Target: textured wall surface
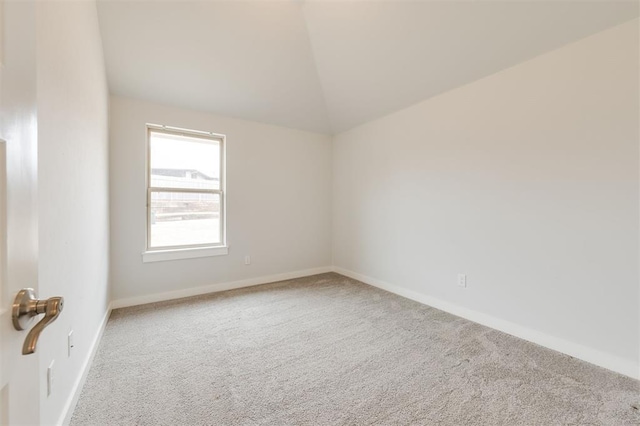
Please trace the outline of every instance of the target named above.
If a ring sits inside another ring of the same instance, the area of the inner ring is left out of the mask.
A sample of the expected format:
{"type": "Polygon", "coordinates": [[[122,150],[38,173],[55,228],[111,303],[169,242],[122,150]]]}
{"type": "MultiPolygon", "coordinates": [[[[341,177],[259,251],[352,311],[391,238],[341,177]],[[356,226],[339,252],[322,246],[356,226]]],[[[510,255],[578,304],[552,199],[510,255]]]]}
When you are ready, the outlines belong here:
{"type": "Polygon", "coordinates": [[[75,2],[37,2],[38,80],[38,175],[39,247],[39,293],[40,297],[63,296],[66,302],[63,313],[42,335],[40,343],[41,424],[55,424],[63,413],[88,356],[106,312],[109,301],[108,132],[108,94],[95,1],[75,2]],[[46,370],[54,359],[54,391],[47,397],[46,370]],[[75,346],[72,355],[68,357],[67,334],[74,330],[75,346]]]}
{"type": "Polygon", "coordinates": [[[331,139],[327,136],[163,106],[151,103],[112,97],[111,108],[110,162],[111,170],[111,265],[114,299],[118,299],[159,293],[327,266],[331,265],[331,194],[331,139]],[[145,172],[147,123],[151,123],[226,134],[227,229],[228,255],[202,258],[151,263],[143,263],[141,254],[146,248],[146,193],[145,172]],[[251,265],[244,265],[245,255],[251,255],[251,265]]]}
{"type": "Polygon", "coordinates": [[[634,20],[337,136],[334,142],[333,265],[496,319],[561,342],[555,348],[571,348],[576,355],[637,377],[639,352],[638,201],[639,194],[638,21],[634,20]],[[467,274],[468,288],[457,287],[457,274],[467,274]]]}

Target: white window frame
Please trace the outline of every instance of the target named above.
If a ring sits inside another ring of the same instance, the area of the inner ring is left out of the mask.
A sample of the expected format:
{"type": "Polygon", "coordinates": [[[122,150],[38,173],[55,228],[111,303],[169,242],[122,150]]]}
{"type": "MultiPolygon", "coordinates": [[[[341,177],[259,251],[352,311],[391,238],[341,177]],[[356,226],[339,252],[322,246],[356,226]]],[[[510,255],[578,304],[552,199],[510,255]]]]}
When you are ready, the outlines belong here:
{"type": "Polygon", "coordinates": [[[222,134],[187,129],[169,126],[153,124],[146,124],[146,239],[145,250],[142,254],[144,262],[150,262],[194,258],[229,254],[226,240],[226,136],[222,134]],[[171,246],[151,247],[151,196],[152,192],[172,192],[183,193],[187,192],[211,194],[218,194],[220,201],[220,243],[211,243],[171,246]],[[193,137],[200,139],[214,141],[220,144],[220,164],[219,189],[204,189],[156,187],[151,185],[151,132],[178,136],[193,137]]]}

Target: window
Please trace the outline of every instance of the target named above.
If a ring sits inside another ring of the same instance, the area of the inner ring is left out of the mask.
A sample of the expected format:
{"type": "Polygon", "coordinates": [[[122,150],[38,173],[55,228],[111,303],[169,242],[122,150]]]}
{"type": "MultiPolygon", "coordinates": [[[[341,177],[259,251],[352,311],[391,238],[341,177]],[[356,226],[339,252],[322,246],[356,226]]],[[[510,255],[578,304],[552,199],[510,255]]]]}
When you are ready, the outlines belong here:
{"type": "Polygon", "coordinates": [[[164,126],[148,125],[147,198],[147,246],[143,257],[143,261],[152,261],[226,254],[225,235],[225,216],[224,169],[225,137],[211,133],[188,130],[164,126]]]}

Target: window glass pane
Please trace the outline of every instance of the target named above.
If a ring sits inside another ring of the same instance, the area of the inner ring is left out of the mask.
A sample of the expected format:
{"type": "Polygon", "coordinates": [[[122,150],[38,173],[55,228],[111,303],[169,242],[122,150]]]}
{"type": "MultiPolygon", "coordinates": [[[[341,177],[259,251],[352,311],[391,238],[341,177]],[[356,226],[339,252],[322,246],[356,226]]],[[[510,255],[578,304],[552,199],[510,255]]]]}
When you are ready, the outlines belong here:
{"type": "Polygon", "coordinates": [[[150,131],[150,150],[151,186],[156,187],[206,189],[220,189],[220,141],[194,137],[180,136],[150,131]]]}
{"type": "Polygon", "coordinates": [[[151,195],[150,218],[150,247],[158,247],[203,244],[221,244],[220,225],[220,195],[207,193],[173,192],[152,191],[151,195]]]}

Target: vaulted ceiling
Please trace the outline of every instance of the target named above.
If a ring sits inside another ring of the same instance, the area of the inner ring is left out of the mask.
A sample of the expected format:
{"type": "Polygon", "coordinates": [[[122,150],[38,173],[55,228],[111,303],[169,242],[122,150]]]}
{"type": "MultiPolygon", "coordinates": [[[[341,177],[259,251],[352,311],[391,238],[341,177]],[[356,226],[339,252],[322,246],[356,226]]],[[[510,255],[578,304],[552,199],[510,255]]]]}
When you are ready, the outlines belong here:
{"type": "Polygon", "coordinates": [[[571,42],[638,17],[638,2],[520,1],[260,1],[127,1],[99,0],[98,9],[110,90],[114,94],[327,134],[340,132],[504,69],[571,42]]]}

